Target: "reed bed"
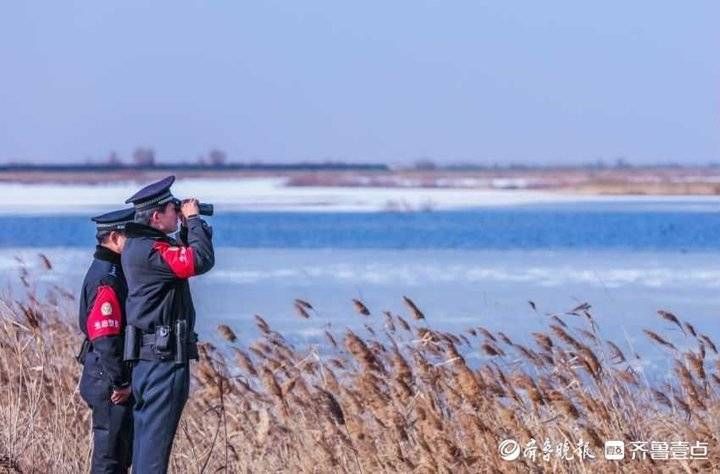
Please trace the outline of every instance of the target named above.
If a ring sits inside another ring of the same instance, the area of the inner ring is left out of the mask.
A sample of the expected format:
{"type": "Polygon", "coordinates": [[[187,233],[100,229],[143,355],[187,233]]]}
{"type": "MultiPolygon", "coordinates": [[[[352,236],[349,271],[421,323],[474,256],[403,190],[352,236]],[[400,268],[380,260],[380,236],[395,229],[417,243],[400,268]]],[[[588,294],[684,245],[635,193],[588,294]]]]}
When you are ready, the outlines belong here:
{"type": "MultiPolygon", "coordinates": [[[[201,359],[193,366],[193,389],[176,437],[171,472],[563,472],[720,472],[720,397],[720,361],[716,344],[707,331],[666,311],[659,311],[655,329],[644,331],[673,369],[666,377],[648,378],[641,369],[644,358],[605,338],[587,303],[564,313],[539,316],[547,319],[547,329],[527,335],[494,332],[478,325],[456,333],[431,328],[432,315],[424,313],[412,299],[405,297],[406,314],[377,311],[358,300],[347,302],[357,311],[363,330],[326,331],[324,344],[294,345],[259,315],[242,327],[243,333],[257,332],[254,342],[245,343],[228,324],[219,325],[214,339],[222,344],[200,343],[201,359]],[[708,442],[708,459],[674,460],[651,459],[607,461],[602,454],[605,440],[708,442]],[[596,458],[566,460],[556,456],[502,460],[497,446],[504,439],[536,440],[541,449],[545,439],[571,447],[586,446],[596,458]]],[[[0,472],[87,472],[89,461],[90,414],[77,392],[80,369],[73,357],[80,340],[74,320],[72,295],[56,287],[38,297],[25,274],[27,297],[17,300],[6,296],[0,303],[0,472]]],[[[297,317],[312,323],[316,315],[313,303],[300,299],[288,303],[295,306],[297,317]]]]}

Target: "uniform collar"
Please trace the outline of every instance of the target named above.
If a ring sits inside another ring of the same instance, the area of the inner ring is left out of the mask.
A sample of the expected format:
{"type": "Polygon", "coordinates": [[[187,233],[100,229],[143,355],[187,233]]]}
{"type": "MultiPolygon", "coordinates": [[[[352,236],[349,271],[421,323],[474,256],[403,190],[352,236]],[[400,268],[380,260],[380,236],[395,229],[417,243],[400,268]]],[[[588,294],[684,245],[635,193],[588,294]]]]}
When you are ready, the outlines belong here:
{"type": "Polygon", "coordinates": [[[126,225],[125,231],[128,237],[147,237],[157,239],[164,239],[169,240],[169,238],[166,234],[159,230],[147,225],[134,222],[126,225]]]}
{"type": "Polygon", "coordinates": [[[121,255],[101,245],[97,245],[95,250],[94,257],[100,260],[108,261],[108,262],[116,264],[120,264],[121,259],[121,255]]]}

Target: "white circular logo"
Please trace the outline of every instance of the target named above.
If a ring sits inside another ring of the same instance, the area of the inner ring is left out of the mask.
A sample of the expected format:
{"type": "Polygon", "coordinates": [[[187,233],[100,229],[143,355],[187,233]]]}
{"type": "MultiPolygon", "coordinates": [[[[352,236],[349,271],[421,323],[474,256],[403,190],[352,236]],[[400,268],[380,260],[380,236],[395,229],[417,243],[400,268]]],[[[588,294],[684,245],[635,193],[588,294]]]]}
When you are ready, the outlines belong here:
{"type": "Polygon", "coordinates": [[[520,455],[520,447],[517,441],[512,439],[508,439],[501,442],[499,446],[500,455],[503,460],[509,461],[513,461],[517,459],[520,455]]]}
{"type": "Polygon", "coordinates": [[[112,314],[112,306],[110,302],[106,302],[102,304],[100,309],[103,316],[108,316],[112,314]]]}

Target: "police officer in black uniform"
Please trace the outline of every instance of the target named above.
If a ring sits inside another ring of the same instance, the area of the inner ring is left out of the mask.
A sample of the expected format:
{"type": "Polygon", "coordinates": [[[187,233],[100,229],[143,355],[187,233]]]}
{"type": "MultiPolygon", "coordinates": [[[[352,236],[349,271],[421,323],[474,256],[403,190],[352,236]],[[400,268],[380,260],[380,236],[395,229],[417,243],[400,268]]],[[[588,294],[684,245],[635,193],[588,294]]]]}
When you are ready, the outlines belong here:
{"type": "Polygon", "coordinates": [[[199,203],[195,198],[180,202],[169,192],[175,176],[170,176],[142,189],[125,202],[132,202],[135,208],[135,222],[127,226],[128,239],[122,257],[122,264],[128,283],[128,295],[126,305],[128,328],[127,348],[133,348],[126,358],[135,360],[133,369],[132,386],[135,399],[134,418],[135,426],[133,471],[142,474],[166,472],[176,430],[189,393],[190,376],[188,359],[197,359],[196,336],[194,332],[195,315],[188,278],[208,272],[214,266],[214,253],[211,229],[199,215],[199,203]],[[177,241],[169,236],[177,231],[178,219],[183,221],[177,241]]]}
{"type": "Polygon", "coordinates": [[[132,404],[129,367],[123,360],[123,349],[125,318],[124,309],[127,288],[120,261],[125,241],[124,228],[134,217],[134,208],[112,212],[92,218],[96,225],[98,242],[92,263],[84,279],[79,308],[79,327],[86,337],[78,358],[83,365],[80,387],[80,394],[92,409],[93,449],[92,460],[92,473],[126,473],[131,464],[132,450],[132,404]]]}

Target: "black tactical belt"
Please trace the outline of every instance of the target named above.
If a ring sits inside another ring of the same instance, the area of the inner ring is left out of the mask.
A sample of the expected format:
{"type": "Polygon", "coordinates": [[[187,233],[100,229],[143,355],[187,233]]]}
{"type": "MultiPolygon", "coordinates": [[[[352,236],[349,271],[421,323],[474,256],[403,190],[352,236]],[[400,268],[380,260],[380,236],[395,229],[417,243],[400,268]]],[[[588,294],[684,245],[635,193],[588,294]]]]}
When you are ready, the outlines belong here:
{"type": "MultiPolygon", "coordinates": [[[[140,341],[139,354],[139,359],[149,361],[158,361],[182,363],[192,360],[198,360],[197,345],[197,335],[193,332],[185,341],[183,350],[178,353],[177,348],[179,342],[176,338],[174,345],[170,345],[164,350],[159,350],[157,346],[158,341],[158,337],[156,333],[143,333],[140,341]]],[[[174,336],[174,331],[169,334],[174,336]]]]}

